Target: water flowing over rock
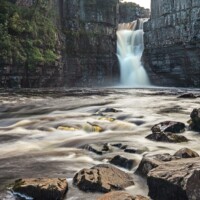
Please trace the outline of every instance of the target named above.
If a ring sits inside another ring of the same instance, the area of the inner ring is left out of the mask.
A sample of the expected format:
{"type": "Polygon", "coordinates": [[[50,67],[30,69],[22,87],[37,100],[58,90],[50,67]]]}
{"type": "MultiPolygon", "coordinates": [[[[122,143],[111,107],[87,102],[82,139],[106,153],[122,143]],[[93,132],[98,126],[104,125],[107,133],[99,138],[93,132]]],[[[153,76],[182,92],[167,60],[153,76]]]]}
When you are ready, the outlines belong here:
{"type": "Polygon", "coordinates": [[[182,159],[165,163],[150,171],[147,181],[149,188],[149,195],[152,199],[157,200],[199,200],[200,198],[200,159],[198,158],[191,158],[189,159],[182,159]]]}
{"type": "Polygon", "coordinates": [[[42,178],[38,179],[20,179],[16,181],[15,181],[14,185],[12,189],[15,194],[20,197],[25,197],[30,198],[36,200],[41,200],[45,199],[52,200],[63,200],[66,193],[68,189],[68,184],[66,179],[54,178],[56,179],[48,178],[42,178]]]}
{"type": "Polygon", "coordinates": [[[149,21],[144,24],[144,42],[145,48],[143,56],[144,65],[153,84],[164,86],[182,86],[187,87],[191,86],[200,87],[200,57],[199,53],[200,35],[200,1],[196,0],[191,1],[187,0],[152,0],[151,7],[151,17],[149,21]]]}
{"type": "Polygon", "coordinates": [[[85,191],[86,192],[100,192],[104,193],[112,191],[121,190],[122,190],[129,186],[134,185],[134,183],[132,177],[128,174],[116,168],[111,165],[105,165],[101,164],[93,167],[90,169],[83,169],[76,174],[73,179],[73,183],[81,190],[85,191]]]}
{"type": "Polygon", "coordinates": [[[118,58],[120,65],[120,75],[121,85],[126,86],[136,86],[134,87],[141,86],[145,86],[149,85],[149,82],[148,77],[141,63],[141,57],[144,49],[143,36],[143,24],[146,19],[139,19],[130,23],[122,24],[118,24],[117,39],[117,52],[118,58]]]}

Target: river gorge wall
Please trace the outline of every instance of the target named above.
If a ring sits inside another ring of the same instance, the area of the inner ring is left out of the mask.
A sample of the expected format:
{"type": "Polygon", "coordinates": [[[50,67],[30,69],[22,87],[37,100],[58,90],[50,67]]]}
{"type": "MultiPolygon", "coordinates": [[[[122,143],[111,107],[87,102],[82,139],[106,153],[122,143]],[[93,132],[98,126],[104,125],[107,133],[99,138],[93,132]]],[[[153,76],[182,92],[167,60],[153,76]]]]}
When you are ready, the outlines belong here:
{"type": "Polygon", "coordinates": [[[145,35],[144,35],[145,49],[143,55],[143,61],[152,83],[156,85],[165,86],[199,87],[200,87],[200,0],[152,0],[151,9],[151,18],[144,26],[145,35]]]}
{"type": "Polygon", "coordinates": [[[87,86],[99,86],[113,84],[119,80],[119,68],[116,53],[117,38],[116,35],[117,27],[120,22],[127,22],[135,20],[138,18],[149,16],[149,10],[142,8],[138,5],[133,3],[123,3],[118,0],[59,0],[2,0],[0,6],[0,48],[0,87],[36,87],[87,86]]]}

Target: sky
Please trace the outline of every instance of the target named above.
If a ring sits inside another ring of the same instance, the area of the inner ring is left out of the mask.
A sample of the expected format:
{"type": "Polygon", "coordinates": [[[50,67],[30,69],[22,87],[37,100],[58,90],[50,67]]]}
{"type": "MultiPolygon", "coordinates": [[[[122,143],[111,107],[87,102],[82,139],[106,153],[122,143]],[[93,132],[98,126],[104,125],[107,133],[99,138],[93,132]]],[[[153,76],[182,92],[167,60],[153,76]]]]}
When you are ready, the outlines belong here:
{"type": "Polygon", "coordinates": [[[150,8],[150,1],[152,0],[126,0],[124,1],[134,2],[146,8],[150,8]]]}

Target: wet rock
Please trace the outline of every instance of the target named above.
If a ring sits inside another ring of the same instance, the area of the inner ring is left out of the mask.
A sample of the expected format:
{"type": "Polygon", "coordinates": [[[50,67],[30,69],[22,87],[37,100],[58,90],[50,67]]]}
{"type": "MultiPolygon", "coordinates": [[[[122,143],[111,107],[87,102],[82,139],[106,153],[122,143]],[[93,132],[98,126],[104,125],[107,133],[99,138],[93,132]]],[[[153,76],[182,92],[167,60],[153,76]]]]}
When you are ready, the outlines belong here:
{"type": "Polygon", "coordinates": [[[109,146],[106,144],[102,145],[104,144],[87,144],[81,147],[82,148],[86,150],[90,151],[99,155],[101,155],[107,152],[108,150],[109,152],[109,146]]]}
{"type": "Polygon", "coordinates": [[[64,199],[64,197],[68,189],[68,184],[66,179],[54,178],[40,178],[36,179],[20,179],[16,181],[15,181],[14,185],[12,189],[14,193],[18,194],[19,197],[24,195],[34,199],[35,200],[40,200],[44,199],[53,200],[60,200],[64,199]]]}
{"type": "Polygon", "coordinates": [[[126,192],[122,191],[119,191],[115,192],[110,192],[104,195],[97,200],[135,200],[135,198],[133,196],[126,192]]]}
{"type": "Polygon", "coordinates": [[[190,116],[191,118],[190,125],[190,129],[196,131],[200,132],[200,108],[198,109],[194,109],[191,114],[190,116]]]}
{"type": "Polygon", "coordinates": [[[110,107],[106,108],[103,108],[98,111],[94,114],[99,115],[100,115],[104,116],[104,113],[116,113],[120,111],[114,108],[108,108],[110,107]]]}
{"type": "Polygon", "coordinates": [[[111,192],[104,195],[97,200],[148,200],[148,198],[138,195],[139,196],[134,197],[130,194],[128,192],[122,191],[119,191],[115,192],[111,192]]]}
{"type": "Polygon", "coordinates": [[[184,123],[172,121],[164,121],[166,122],[162,122],[153,126],[151,130],[152,130],[152,133],[164,132],[165,133],[180,133],[184,132],[186,127],[184,123]]]}
{"type": "Polygon", "coordinates": [[[182,158],[190,158],[199,157],[199,154],[192,150],[187,148],[183,148],[181,149],[174,154],[174,156],[176,156],[182,158]]]}
{"type": "Polygon", "coordinates": [[[103,164],[102,165],[98,165],[93,167],[89,169],[83,169],[76,174],[75,175],[73,179],[73,181],[74,185],[78,187],[79,189],[84,191],[87,192],[100,192],[105,193],[113,191],[122,190],[129,186],[134,185],[134,183],[132,177],[128,174],[116,168],[111,165],[107,165],[103,164]]]}
{"type": "Polygon", "coordinates": [[[135,173],[144,177],[146,177],[150,170],[152,170],[152,169],[157,167],[164,162],[166,162],[178,159],[180,159],[176,157],[169,154],[156,154],[158,155],[148,156],[144,156],[137,169],[135,173]]]}
{"type": "Polygon", "coordinates": [[[182,159],[165,163],[150,171],[148,175],[147,181],[148,187],[149,185],[149,195],[152,199],[157,200],[199,200],[200,198],[200,159],[198,158],[189,158],[187,159],[182,159]]]}
{"type": "Polygon", "coordinates": [[[159,142],[177,143],[188,142],[188,139],[186,137],[178,135],[171,133],[165,133],[159,132],[161,133],[157,132],[159,133],[153,133],[149,135],[146,137],[147,139],[159,142]]]}
{"type": "Polygon", "coordinates": [[[132,159],[128,159],[119,155],[118,155],[114,157],[110,160],[110,163],[118,166],[121,167],[131,170],[136,164],[136,161],[132,159]]]}
{"type": "Polygon", "coordinates": [[[114,147],[120,148],[124,145],[121,143],[112,143],[114,144],[109,144],[114,147]]]}
{"type": "Polygon", "coordinates": [[[183,94],[177,97],[180,98],[188,98],[193,99],[198,98],[192,93],[187,93],[183,94]]]}
{"type": "Polygon", "coordinates": [[[135,153],[140,154],[145,152],[148,151],[148,148],[144,147],[145,148],[138,148],[132,147],[125,145],[127,146],[123,146],[122,149],[124,149],[124,152],[129,153],[135,153]]]}

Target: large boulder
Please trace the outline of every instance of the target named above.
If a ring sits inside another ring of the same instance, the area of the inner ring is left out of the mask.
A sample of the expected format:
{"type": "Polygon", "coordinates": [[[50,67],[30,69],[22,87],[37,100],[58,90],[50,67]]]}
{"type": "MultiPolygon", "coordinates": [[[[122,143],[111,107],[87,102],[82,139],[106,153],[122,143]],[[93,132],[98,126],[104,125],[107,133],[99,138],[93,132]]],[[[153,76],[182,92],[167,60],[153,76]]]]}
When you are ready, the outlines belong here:
{"type": "Polygon", "coordinates": [[[122,156],[118,155],[116,156],[114,156],[110,161],[110,163],[116,165],[120,167],[127,168],[125,169],[131,170],[135,165],[136,167],[136,161],[132,159],[128,159],[122,156]]]}
{"type": "Polygon", "coordinates": [[[196,96],[192,93],[186,93],[185,94],[181,94],[181,95],[177,97],[179,98],[185,98],[194,99],[198,97],[196,96]]]}
{"type": "Polygon", "coordinates": [[[124,191],[117,191],[115,192],[111,192],[106,194],[99,198],[97,199],[100,200],[150,200],[147,198],[139,195],[135,197],[134,197],[130,194],[124,191]]]}
{"type": "Polygon", "coordinates": [[[153,134],[154,133],[162,132],[167,133],[180,133],[184,132],[186,127],[184,123],[172,121],[166,121],[155,125],[151,128],[153,134]]]}
{"type": "Polygon", "coordinates": [[[74,185],[78,187],[81,191],[82,190],[86,192],[100,192],[105,193],[113,191],[122,190],[129,186],[134,185],[134,183],[132,177],[128,174],[116,168],[111,165],[101,164],[103,165],[98,165],[93,167],[90,169],[83,169],[74,175],[73,181],[74,185]]]}
{"type": "Polygon", "coordinates": [[[199,154],[196,152],[190,149],[186,148],[183,148],[179,150],[174,154],[174,156],[182,158],[190,158],[199,157],[199,154]]]}
{"type": "Polygon", "coordinates": [[[64,177],[63,179],[57,178],[38,178],[36,179],[22,179],[16,180],[13,186],[12,191],[20,196],[26,196],[32,199],[37,200],[42,200],[46,199],[51,200],[60,200],[64,199],[64,197],[68,189],[68,184],[66,179],[64,177]]]}
{"type": "Polygon", "coordinates": [[[200,132],[200,108],[198,109],[194,109],[191,114],[190,117],[191,117],[190,126],[191,130],[197,131],[200,132]]]}
{"type": "Polygon", "coordinates": [[[177,135],[173,133],[172,133],[156,132],[151,134],[145,137],[148,139],[154,141],[161,142],[176,143],[188,142],[188,140],[185,136],[179,135],[177,135]]]}
{"type": "Polygon", "coordinates": [[[135,200],[135,198],[131,195],[128,193],[124,191],[119,191],[115,192],[110,192],[104,195],[97,200],[135,200]]]}
{"type": "Polygon", "coordinates": [[[157,167],[164,162],[166,162],[178,159],[180,159],[176,157],[169,154],[158,154],[156,155],[148,156],[144,156],[141,161],[135,173],[141,176],[146,177],[150,170],[151,170],[157,167]]]}
{"type": "Polygon", "coordinates": [[[166,162],[151,170],[148,175],[147,182],[147,183],[149,187],[149,195],[152,199],[157,200],[199,200],[200,198],[200,159],[198,158],[190,158],[186,159],[181,159],[174,161],[166,162]]]}

